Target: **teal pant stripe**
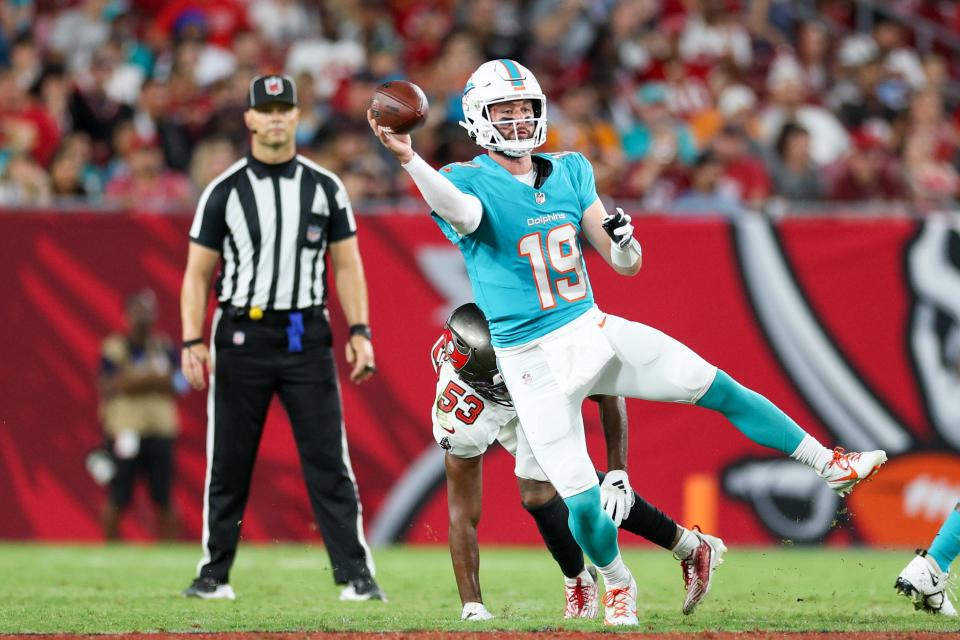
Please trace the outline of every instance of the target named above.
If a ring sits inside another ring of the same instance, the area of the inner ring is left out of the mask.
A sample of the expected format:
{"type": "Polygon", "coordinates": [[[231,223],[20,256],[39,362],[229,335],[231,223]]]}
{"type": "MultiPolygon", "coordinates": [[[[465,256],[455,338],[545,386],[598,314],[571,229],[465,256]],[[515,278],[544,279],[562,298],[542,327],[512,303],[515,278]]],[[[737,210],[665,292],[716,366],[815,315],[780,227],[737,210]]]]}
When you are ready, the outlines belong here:
{"type": "Polygon", "coordinates": [[[612,520],[601,508],[600,489],[598,485],[586,491],[564,499],[569,511],[568,523],[575,540],[596,565],[605,566],[614,561],[619,553],[617,538],[617,529],[612,520]]]}
{"type": "Polygon", "coordinates": [[[950,566],[960,552],[960,502],[945,520],[929,549],[928,554],[933,557],[944,572],[949,571],[950,566]]]}
{"type": "Polygon", "coordinates": [[[718,370],[715,380],[697,404],[703,407],[721,412],[740,431],[751,440],[764,446],[776,449],[788,455],[792,454],[806,435],[805,431],[795,422],[766,398],[738,383],[722,370],[718,370]]]}

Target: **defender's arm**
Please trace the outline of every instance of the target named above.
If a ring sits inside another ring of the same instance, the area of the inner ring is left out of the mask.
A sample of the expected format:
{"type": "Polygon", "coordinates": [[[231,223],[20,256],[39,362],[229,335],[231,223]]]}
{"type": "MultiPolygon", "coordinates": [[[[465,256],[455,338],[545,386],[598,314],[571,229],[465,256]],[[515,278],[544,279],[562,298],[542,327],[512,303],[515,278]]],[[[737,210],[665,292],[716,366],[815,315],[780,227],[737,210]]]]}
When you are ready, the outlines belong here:
{"type": "Polygon", "coordinates": [[[483,603],[479,579],[479,551],[477,539],[477,526],[481,517],[482,501],[482,455],[466,459],[447,454],[445,458],[449,516],[449,545],[453,567],[460,597],[464,605],[471,602],[483,603]]]}

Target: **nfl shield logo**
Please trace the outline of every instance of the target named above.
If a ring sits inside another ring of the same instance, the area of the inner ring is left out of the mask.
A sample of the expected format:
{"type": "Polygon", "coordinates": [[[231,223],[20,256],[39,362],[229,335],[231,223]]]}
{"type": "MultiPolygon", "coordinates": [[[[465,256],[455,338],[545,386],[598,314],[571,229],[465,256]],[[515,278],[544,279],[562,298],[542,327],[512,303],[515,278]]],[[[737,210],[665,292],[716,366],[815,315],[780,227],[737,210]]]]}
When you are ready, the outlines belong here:
{"type": "Polygon", "coordinates": [[[234,345],[240,346],[245,343],[245,333],[241,331],[235,331],[232,337],[232,341],[234,345]]]}
{"type": "Polygon", "coordinates": [[[273,96],[280,95],[283,91],[283,83],[281,78],[276,76],[272,76],[265,79],[264,84],[265,92],[269,95],[273,96]]]}
{"type": "Polygon", "coordinates": [[[535,200],[538,205],[543,205],[546,199],[546,198],[545,194],[541,192],[537,192],[535,195],[535,200]]]}
{"type": "Polygon", "coordinates": [[[319,241],[322,233],[321,228],[317,225],[308,225],[306,233],[306,238],[308,242],[314,243],[319,241]]]}

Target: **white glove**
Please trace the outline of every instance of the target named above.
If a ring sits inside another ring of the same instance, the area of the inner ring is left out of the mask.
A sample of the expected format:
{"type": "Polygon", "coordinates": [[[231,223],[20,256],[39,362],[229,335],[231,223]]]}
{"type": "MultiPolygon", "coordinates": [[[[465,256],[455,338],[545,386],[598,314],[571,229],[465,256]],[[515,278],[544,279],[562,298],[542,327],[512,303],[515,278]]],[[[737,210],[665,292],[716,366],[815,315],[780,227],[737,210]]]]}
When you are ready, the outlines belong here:
{"type": "Polygon", "coordinates": [[[635,501],[635,497],[626,472],[622,470],[614,470],[607,473],[601,485],[601,503],[603,508],[612,519],[618,528],[622,522],[628,515],[635,501]]]}
{"type": "Polygon", "coordinates": [[[475,602],[469,602],[464,604],[461,616],[461,621],[484,621],[494,619],[493,615],[487,611],[483,603],[475,602]]]}
{"type": "Polygon", "coordinates": [[[631,222],[632,218],[624,212],[622,208],[617,207],[614,214],[607,214],[602,221],[602,226],[615,245],[622,249],[627,247],[633,238],[634,228],[631,222]]]}

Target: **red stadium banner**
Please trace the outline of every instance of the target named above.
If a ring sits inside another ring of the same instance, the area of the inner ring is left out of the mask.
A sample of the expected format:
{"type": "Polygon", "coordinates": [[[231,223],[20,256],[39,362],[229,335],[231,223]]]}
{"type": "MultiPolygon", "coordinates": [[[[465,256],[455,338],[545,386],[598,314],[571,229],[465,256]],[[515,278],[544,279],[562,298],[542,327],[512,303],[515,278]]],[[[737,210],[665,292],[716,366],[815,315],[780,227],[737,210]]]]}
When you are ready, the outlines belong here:
{"type": "MultiPolygon", "coordinates": [[[[933,216],[923,221],[796,219],[772,225],[760,219],[689,221],[654,218],[637,219],[645,266],[636,279],[618,277],[590,252],[587,257],[596,298],[603,310],[646,323],[679,339],[747,385],[766,395],[825,443],[855,449],[884,447],[893,459],[879,475],[842,503],[806,468],[751,443],[723,419],[701,408],[630,401],[630,473],[635,489],[686,525],[700,524],[734,543],[811,542],[925,545],[960,494],[960,222],[956,216],[933,216]]],[[[147,285],[159,294],[162,330],[178,338],[178,294],[186,250],[187,216],[10,213],[1,215],[4,313],[0,466],[0,538],[93,541],[101,536],[97,518],[105,497],[84,469],[84,456],[100,442],[96,388],[99,343],[107,333],[121,329],[124,296],[147,285]]],[[[395,214],[359,218],[361,247],[369,285],[379,373],[372,382],[358,387],[343,380],[347,430],[371,541],[443,542],[447,527],[441,450],[431,442],[429,412],[435,383],[428,353],[449,310],[472,297],[461,259],[426,216],[395,214]]],[[[278,405],[273,407],[261,446],[242,535],[249,540],[316,539],[290,429],[278,405]]],[[[183,432],[178,441],[174,501],[185,522],[185,537],[199,540],[205,460],[205,400],[193,392],[182,401],[183,432]]],[[[531,543],[538,539],[534,525],[520,506],[510,456],[497,447],[486,456],[482,542],[531,543]]],[[[152,521],[143,495],[121,529],[126,538],[149,538],[152,521]]],[[[584,407],[591,453],[603,461],[602,437],[593,407],[584,407]]],[[[332,315],[342,371],[343,320],[336,309],[332,315]]]]}

